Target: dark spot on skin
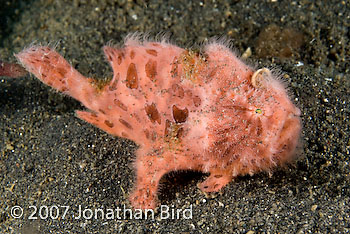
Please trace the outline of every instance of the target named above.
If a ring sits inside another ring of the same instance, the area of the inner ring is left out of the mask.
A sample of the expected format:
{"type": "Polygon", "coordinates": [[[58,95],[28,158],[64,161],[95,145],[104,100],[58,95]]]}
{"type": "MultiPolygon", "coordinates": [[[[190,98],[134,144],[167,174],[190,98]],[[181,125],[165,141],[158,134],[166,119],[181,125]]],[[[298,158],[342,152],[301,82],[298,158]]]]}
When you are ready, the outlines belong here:
{"type": "Polygon", "coordinates": [[[152,43],[151,45],[156,47],[160,47],[160,44],[158,43],[152,43]]]}
{"type": "Polygon", "coordinates": [[[181,124],[176,123],[169,120],[166,120],[164,135],[167,142],[170,143],[176,143],[174,144],[180,143],[182,139],[185,135],[186,134],[184,129],[181,124]]]}
{"type": "Polygon", "coordinates": [[[135,58],[135,52],[132,50],[130,53],[130,58],[133,59],[135,58]]]}
{"type": "Polygon", "coordinates": [[[157,51],[153,49],[147,49],[146,52],[151,55],[153,56],[157,56],[157,51]]]}
{"type": "Polygon", "coordinates": [[[105,114],[107,113],[103,110],[101,109],[97,110],[103,114],[105,114]]]}
{"type": "Polygon", "coordinates": [[[227,145],[228,140],[227,142],[227,137],[222,137],[222,138],[214,142],[213,145],[215,149],[213,149],[217,152],[220,152],[220,156],[223,156],[226,152],[226,154],[230,151],[226,151],[231,148],[227,145]]]}
{"type": "Polygon", "coordinates": [[[230,156],[232,153],[232,149],[233,147],[225,145],[223,145],[220,150],[222,152],[222,156],[220,157],[225,158],[230,157],[230,156]]]}
{"type": "Polygon", "coordinates": [[[184,130],[182,127],[178,129],[177,132],[176,137],[179,139],[181,139],[185,134],[184,130]]]}
{"type": "Polygon", "coordinates": [[[194,96],[193,98],[193,102],[196,107],[199,107],[201,104],[201,100],[199,96],[194,96]]]}
{"type": "Polygon", "coordinates": [[[173,115],[173,117],[176,123],[184,123],[187,119],[189,113],[187,108],[183,109],[184,110],[179,109],[176,105],[173,105],[172,109],[173,115]]]}
{"type": "Polygon", "coordinates": [[[68,90],[68,88],[66,87],[62,87],[60,91],[63,92],[69,91],[68,90]]]}
{"type": "Polygon", "coordinates": [[[213,177],[217,178],[221,178],[223,176],[221,175],[216,175],[213,177]]]}
{"type": "Polygon", "coordinates": [[[157,79],[155,78],[157,74],[157,62],[153,60],[150,59],[146,64],[145,67],[145,71],[147,76],[150,80],[154,81],[157,79]]]}
{"type": "Polygon", "coordinates": [[[44,71],[42,72],[46,72],[54,70],[54,68],[49,61],[46,63],[46,67],[42,67],[47,70],[44,71]]]}
{"type": "Polygon", "coordinates": [[[128,134],[124,133],[126,132],[121,132],[121,136],[125,138],[128,138],[128,134]]]}
{"type": "Polygon", "coordinates": [[[107,58],[109,61],[113,61],[113,57],[112,57],[110,53],[109,55],[110,52],[108,50],[107,58]]]}
{"type": "Polygon", "coordinates": [[[257,136],[260,136],[262,133],[262,124],[260,118],[258,118],[258,125],[256,129],[257,133],[256,131],[257,136]]]}
{"type": "Polygon", "coordinates": [[[174,84],[172,85],[172,89],[174,93],[174,95],[175,95],[180,98],[182,99],[184,96],[184,89],[180,86],[178,84],[174,84]]]}
{"type": "Polygon", "coordinates": [[[115,78],[113,82],[109,87],[109,90],[112,91],[116,90],[117,88],[117,84],[119,80],[120,76],[120,75],[121,74],[117,73],[115,78]]]}
{"type": "Polygon", "coordinates": [[[119,121],[119,122],[125,126],[126,127],[130,129],[133,129],[131,125],[126,121],[125,120],[120,118],[119,121]]]}
{"type": "Polygon", "coordinates": [[[164,134],[165,136],[169,136],[170,135],[170,131],[171,123],[168,119],[166,121],[164,134]]]}
{"type": "Polygon", "coordinates": [[[113,128],[114,126],[113,122],[108,121],[110,120],[105,120],[104,122],[109,128],[113,128]]]}
{"type": "Polygon", "coordinates": [[[206,82],[211,81],[209,80],[213,79],[217,72],[217,67],[216,67],[212,69],[209,74],[206,80],[206,82]]]}
{"type": "Polygon", "coordinates": [[[231,161],[234,161],[238,159],[239,157],[239,155],[237,154],[233,154],[231,157],[231,161]]]}
{"type": "Polygon", "coordinates": [[[114,57],[118,57],[116,55],[117,50],[113,48],[109,47],[108,50],[105,51],[109,54],[108,55],[112,57],[113,60],[114,57]]]}
{"type": "Polygon", "coordinates": [[[125,56],[124,52],[120,52],[120,54],[119,54],[117,59],[118,65],[120,65],[125,57],[125,56]]]}
{"type": "Polygon", "coordinates": [[[188,97],[192,97],[192,91],[190,90],[186,90],[185,93],[188,97]]]}
{"type": "Polygon", "coordinates": [[[161,120],[160,115],[155,104],[155,103],[150,104],[152,105],[147,105],[145,106],[145,110],[147,114],[147,115],[151,121],[153,123],[158,122],[156,123],[161,124],[161,120]]]}
{"type": "Polygon", "coordinates": [[[128,68],[127,73],[126,82],[126,86],[131,89],[135,89],[138,88],[138,78],[136,66],[134,63],[131,63],[128,68]]]}
{"type": "Polygon", "coordinates": [[[92,117],[97,118],[98,116],[96,113],[92,112],[91,115],[92,117]]]}
{"type": "Polygon", "coordinates": [[[133,113],[132,115],[131,113],[131,117],[136,119],[140,124],[141,122],[141,120],[139,116],[135,113],[133,113]]]}
{"type": "Polygon", "coordinates": [[[151,135],[151,139],[152,141],[156,141],[157,139],[157,133],[153,131],[151,135]]]}
{"type": "Polygon", "coordinates": [[[175,56],[172,63],[172,67],[170,72],[173,78],[178,76],[178,69],[179,71],[178,66],[179,62],[177,57],[175,56]]]}
{"type": "Polygon", "coordinates": [[[149,139],[150,135],[148,129],[145,129],[144,132],[147,139],[149,139]]]}
{"type": "Polygon", "coordinates": [[[125,111],[127,111],[127,106],[120,101],[121,100],[115,99],[114,100],[114,104],[115,104],[120,108],[125,111]]]}

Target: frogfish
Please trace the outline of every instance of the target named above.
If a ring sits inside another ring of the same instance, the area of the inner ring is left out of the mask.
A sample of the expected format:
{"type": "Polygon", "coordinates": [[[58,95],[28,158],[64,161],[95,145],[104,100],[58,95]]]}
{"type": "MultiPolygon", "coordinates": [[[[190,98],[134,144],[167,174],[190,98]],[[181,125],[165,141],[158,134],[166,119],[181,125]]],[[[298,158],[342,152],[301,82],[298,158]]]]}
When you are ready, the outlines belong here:
{"type": "Polygon", "coordinates": [[[114,136],[130,139],[139,145],[133,164],[136,172],[135,185],[129,196],[130,203],[136,209],[155,209],[159,204],[157,197],[160,179],[166,174],[173,171],[192,170],[210,174],[205,181],[197,185],[205,193],[217,192],[238,176],[263,172],[271,172],[277,167],[285,166],[294,160],[298,146],[302,126],[300,117],[301,111],[293,104],[280,75],[267,68],[255,69],[244,62],[233,52],[227,44],[216,40],[206,43],[199,49],[183,49],[164,40],[153,40],[141,39],[137,36],[127,36],[123,46],[106,46],[102,49],[113,70],[113,77],[105,82],[99,82],[94,79],[85,77],[75,69],[58,53],[48,46],[32,46],[15,55],[20,63],[31,73],[44,83],[63,93],[72,97],[81,102],[88,109],[84,111],[76,111],[76,115],[81,119],[101,129],[114,136]]]}

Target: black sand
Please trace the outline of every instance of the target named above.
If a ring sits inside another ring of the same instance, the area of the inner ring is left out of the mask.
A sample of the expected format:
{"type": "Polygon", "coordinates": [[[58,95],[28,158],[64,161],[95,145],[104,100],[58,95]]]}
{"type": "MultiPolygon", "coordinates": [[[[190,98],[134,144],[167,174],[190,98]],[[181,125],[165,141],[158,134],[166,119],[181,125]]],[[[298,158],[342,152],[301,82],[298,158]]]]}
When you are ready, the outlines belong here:
{"type": "Polygon", "coordinates": [[[279,0],[207,1],[135,1],[54,1],[39,0],[35,1],[0,1],[0,60],[14,61],[13,55],[32,43],[57,44],[57,50],[66,58],[84,75],[96,78],[109,78],[112,73],[102,54],[101,47],[110,41],[118,44],[126,34],[137,31],[148,32],[155,36],[158,32],[170,32],[172,41],[181,46],[190,46],[213,36],[226,36],[232,39],[233,46],[241,53],[251,47],[252,55],[248,58],[260,67],[267,66],[278,67],[288,74],[287,81],[290,85],[290,90],[302,112],[303,132],[302,156],[291,168],[277,170],[271,178],[265,174],[237,178],[220,193],[207,198],[195,185],[205,179],[205,175],[198,173],[175,173],[165,178],[160,195],[160,203],[179,209],[193,207],[193,219],[161,219],[159,212],[153,220],[119,219],[75,219],[72,214],[77,214],[79,204],[84,209],[102,209],[130,208],[126,197],[132,188],[134,177],[132,163],[137,145],[127,140],[115,138],[74,117],[74,109],[84,109],[79,103],[50,89],[31,76],[14,79],[2,77],[0,81],[0,126],[1,132],[0,153],[0,233],[113,233],[120,232],[135,233],[160,232],[215,233],[341,233],[349,232],[350,168],[349,162],[350,140],[349,136],[350,64],[350,5],[348,1],[314,1],[310,0],[290,1],[279,0]],[[55,206],[71,206],[67,214],[62,220],[63,207],[58,219],[52,216],[45,219],[45,206],[54,210],[55,206]],[[23,208],[24,216],[18,219],[11,217],[11,208],[17,205],[23,208]],[[35,210],[29,206],[42,207],[42,217],[36,212],[37,221],[29,219],[29,214],[35,210]],[[266,30],[275,34],[270,39],[259,32],[266,30]],[[271,53],[261,50],[261,39],[264,48],[268,47],[271,53]]]}

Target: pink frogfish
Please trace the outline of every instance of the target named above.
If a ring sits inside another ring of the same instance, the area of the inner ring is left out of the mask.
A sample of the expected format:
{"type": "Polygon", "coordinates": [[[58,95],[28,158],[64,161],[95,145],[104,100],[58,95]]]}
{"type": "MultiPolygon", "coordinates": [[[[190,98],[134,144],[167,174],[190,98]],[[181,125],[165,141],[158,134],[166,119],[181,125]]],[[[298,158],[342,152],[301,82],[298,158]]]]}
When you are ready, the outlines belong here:
{"type": "Polygon", "coordinates": [[[134,208],[153,209],[158,206],[157,194],[160,180],[168,172],[182,170],[194,170],[210,174],[206,180],[197,186],[206,193],[219,191],[237,176],[248,174],[252,175],[261,171],[270,172],[276,167],[286,165],[294,159],[299,141],[301,129],[300,111],[291,101],[280,77],[267,68],[255,69],[241,61],[225,44],[215,41],[206,44],[199,50],[183,49],[165,41],[157,41],[141,40],[134,36],[128,36],[123,47],[104,46],[103,50],[113,70],[113,78],[105,82],[99,82],[91,78],[86,78],[76,70],[59,54],[50,47],[40,46],[32,46],[15,55],[21,64],[45,84],[80,101],[89,110],[85,111],[76,111],[77,117],[115,136],[130,139],[139,145],[134,163],[136,174],[135,185],[129,199],[134,208]]]}

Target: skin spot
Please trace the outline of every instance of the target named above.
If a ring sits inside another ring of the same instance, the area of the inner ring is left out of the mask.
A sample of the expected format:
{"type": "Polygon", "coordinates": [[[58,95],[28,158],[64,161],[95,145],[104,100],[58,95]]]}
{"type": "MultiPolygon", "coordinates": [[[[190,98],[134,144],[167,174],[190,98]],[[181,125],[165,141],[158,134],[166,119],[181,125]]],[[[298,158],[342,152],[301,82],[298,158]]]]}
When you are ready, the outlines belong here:
{"type": "Polygon", "coordinates": [[[153,131],[151,135],[151,139],[152,141],[156,141],[157,139],[157,133],[153,131]]]}
{"type": "Polygon", "coordinates": [[[120,76],[120,75],[118,72],[116,76],[114,79],[113,83],[109,86],[109,90],[112,91],[116,90],[117,88],[117,84],[119,80],[120,76]]]}
{"type": "Polygon", "coordinates": [[[216,75],[218,68],[216,67],[212,69],[206,79],[206,82],[208,82],[213,79],[216,75]]]}
{"type": "Polygon", "coordinates": [[[46,67],[43,68],[45,68],[49,71],[53,70],[55,68],[51,65],[50,61],[48,61],[44,64],[46,64],[46,67]]]}
{"type": "Polygon", "coordinates": [[[165,126],[164,133],[165,136],[169,136],[170,135],[170,131],[171,123],[167,118],[165,126]]]}
{"type": "Polygon", "coordinates": [[[173,78],[178,76],[179,74],[178,64],[179,64],[178,58],[175,56],[172,63],[172,67],[170,72],[173,78]]]}
{"type": "Polygon", "coordinates": [[[110,120],[105,120],[104,122],[109,128],[113,128],[114,126],[113,122],[108,121],[110,120]]]}
{"type": "Polygon", "coordinates": [[[127,73],[126,82],[126,86],[131,89],[135,89],[138,88],[138,78],[136,66],[134,63],[131,63],[128,68],[127,73]]]}
{"type": "Polygon", "coordinates": [[[137,122],[141,123],[141,120],[139,116],[135,113],[134,113],[130,115],[131,117],[136,119],[137,121],[137,122]]]}
{"type": "Polygon", "coordinates": [[[119,122],[125,126],[126,127],[130,129],[133,129],[131,125],[126,121],[125,120],[120,118],[119,121],[119,122]]]}
{"type": "Polygon", "coordinates": [[[157,51],[153,49],[147,49],[146,52],[151,55],[153,56],[157,56],[157,51]]]}
{"type": "Polygon", "coordinates": [[[239,154],[235,154],[232,156],[232,160],[236,160],[240,158],[240,155],[239,154]]]}
{"type": "Polygon", "coordinates": [[[101,109],[97,110],[103,114],[105,114],[107,113],[103,110],[101,109]]]}
{"type": "Polygon", "coordinates": [[[67,75],[67,70],[64,68],[59,68],[61,67],[57,68],[57,72],[62,76],[60,77],[65,77],[66,73],[67,75]]]}
{"type": "Polygon", "coordinates": [[[185,134],[185,132],[181,125],[170,121],[170,120],[167,119],[166,121],[164,135],[168,141],[174,143],[178,143],[185,134]]]}
{"type": "Polygon", "coordinates": [[[116,99],[114,99],[114,104],[116,105],[123,110],[126,111],[128,110],[126,105],[121,102],[120,100],[116,99]]]}
{"type": "Polygon", "coordinates": [[[156,123],[161,124],[161,120],[160,115],[155,104],[155,103],[150,104],[152,105],[147,105],[145,106],[145,110],[147,114],[147,115],[151,121],[153,123],[158,122],[156,123]]]}
{"type": "Polygon", "coordinates": [[[130,53],[130,58],[133,59],[135,58],[135,52],[132,50],[130,53]]]}
{"type": "Polygon", "coordinates": [[[151,138],[150,137],[150,135],[148,129],[145,129],[144,132],[147,139],[151,138]]]}
{"type": "Polygon", "coordinates": [[[193,102],[196,107],[199,107],[201,104],[201,100],[199,96],[194,96],[193,98],[193,102]]]}
{"type": "Polygon", "coordinates": [[[156,78],[155,78],[157,74],[157,62],[153,60],[150,59],[145,66],[145,71],[148,78],[154,82],[155,80],[156,82],[156,78]]]}
{"type": "Polygon", "coordinates": [[[186,134],[184,134],[184,130],[182,127],[178,129],[176,136],[179,140],[180,139],[186,134]]]}
{"type": "MultiPolygon", "coordinates": [[[[43,56],[43,61],[45,62],[49,62],[50,60],[50,58],[46,55],[43,56]]],[[[39,62],[39,60],[37,59],[35,59],[33,60],[39,62]]]]}
{"type": "Polygon", "coordinates": [[[128,138],[128,134],[124,133],[126,132],[121,132],[121,136],[125,138],[128,138]]]}
{"type": "Polygon", "coordinates": [[[124,52],[120,52],[120,54],[119,54],[117,59],[118,65],[120,65],[125,57],[125,56],[124,52]]]}
{"type": "Polygon", "coordinates": [[[63,92],[69,91],[68,90],[68,88],[67,87],[63,87],[59,90],[63,92]]]}
{"type": "Polygon", "coordinates": [[[188,97],[192,97],[192,91],[190,90],[186,90],[185,93],[188,97]]]}
{"type": "Polygon", "coordinates": [[[107,54],[106,52],[108,61],[112,62],[113,61],[113,57],[110,53],[112,52],[110,50],[106,50],[107,54]]]}
{"type": "Polygon", "coordinates": [[[172,87],[172,89],[174,93],[174,95],[182,99],[183,97],[184,99],[184,89],[180,86],[177,84],[173,84],[172,87]]]}
{"type": "Polygon", "coordinates": [[[173,115],[173,117],[176,123],[184,123],[187,119],[189,113],[187,108],[183,109],[184,110],[179,109],[176,105],[173,105],[172,109],[173,115]]]}

